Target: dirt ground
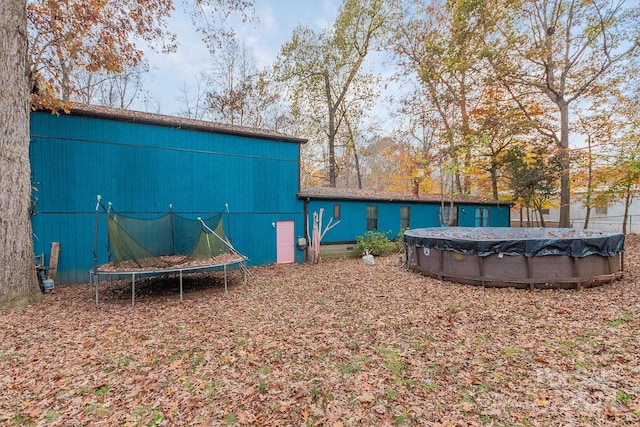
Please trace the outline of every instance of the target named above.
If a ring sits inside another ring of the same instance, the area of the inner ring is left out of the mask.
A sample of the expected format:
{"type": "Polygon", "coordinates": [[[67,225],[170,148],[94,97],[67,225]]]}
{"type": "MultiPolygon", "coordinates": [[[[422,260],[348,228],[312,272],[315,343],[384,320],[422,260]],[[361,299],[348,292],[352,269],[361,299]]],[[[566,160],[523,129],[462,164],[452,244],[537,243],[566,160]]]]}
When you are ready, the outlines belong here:
{"type": "Polygon", "coordinates": [[[221,274],[196,275],[185,280],[185,300],[180,302],[177,279],[146,280],[137,285],[136,306],[132,308],[129,283],[101,284],[99,306],[89,285],[58,286],[45,296],[44,302],[21,312],[0,313],[0,424],[58,426],[208,426],[241,425],[272,426],[609,426],[640,425],[640,238],[627,236],[624,279],[610,285],[578,291],[491,289],[442,282],[397,268],[392,258],[377,258],[373,266],[356,259],[324,261],[317,265],[278,265],[252,268],[245,286],[239,271],[230,273],[229,291],[225,293],[221,274]]]}

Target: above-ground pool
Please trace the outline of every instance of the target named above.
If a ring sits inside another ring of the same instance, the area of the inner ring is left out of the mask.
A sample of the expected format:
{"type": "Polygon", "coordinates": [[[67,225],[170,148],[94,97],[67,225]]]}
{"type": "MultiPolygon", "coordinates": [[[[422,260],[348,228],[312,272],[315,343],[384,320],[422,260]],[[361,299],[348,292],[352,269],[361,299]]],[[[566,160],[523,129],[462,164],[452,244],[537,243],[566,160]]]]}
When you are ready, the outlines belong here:
{"type": "Polygon", "coordinates": [[[576,288],[589,287],[611,282],[621,277],[623,268],[624,234],[610,233],[594,230],[586,230],[551,228],[480,228],[448,227],[444,228],[427,228],[408,230],[404,233],[404,241],[407,251],[408,266],[427,276],[468,284],[499,287],[536,288],[576,288]]]}

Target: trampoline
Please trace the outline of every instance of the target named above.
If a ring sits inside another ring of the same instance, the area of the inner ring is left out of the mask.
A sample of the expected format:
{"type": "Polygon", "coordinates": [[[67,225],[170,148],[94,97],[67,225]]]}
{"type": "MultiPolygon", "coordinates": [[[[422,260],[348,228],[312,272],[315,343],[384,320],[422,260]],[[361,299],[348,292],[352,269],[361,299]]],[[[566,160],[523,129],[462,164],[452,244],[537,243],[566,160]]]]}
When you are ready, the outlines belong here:
{"type": "Polygon", "coordinates": [[[230,269],[242,270],[243,284],[246,284],[248,258],[237,251],[225,235],[221,213],[205,219],[199,217],[192,219],[174,213],[171,204],[169,213],[158,217],[124,215],[116,212],[110,203],[104,206],[99,195],[96,207],[94,256],[94,265],[90,272],[91,282],[95,290],[95,301],[99,304],[99,284],[102,279],[108,279],[110,283],[114,280],[131,278],[131,302],[135,306],[136,286],[136,279],[165,275],[177,275],[179,279],[180,300],[183,301],[183,279],[185,274],[220,270],[224,271],[224,290],[228,291],[228,273],[230,269]],[[99,212],[101,207],[105,213],[107,221],[107,263],[98,265],[99,212]]]}
{"type": "Polygon", "coordinates": [[[448,227],[444,228],[424,228],[405,231],[403,238],[410,268],[430,277],[467,284],[494,287],[537,288],[565,289],[590,287],[612,282],[623,275],[624,234],[601,232],[603,231],[553,228],[491,228],[448,227]]]}
{"type": "Polygon", "coordinates": [[[136,284],[136,278],[151,277],[174,274],[178,274],[179,280],[179,287],[180,301],[183,301],[183,278],[185,274],[191,273],[213,271],[220,271],[221,268],[224,273],[224,289],[226,293],[228,289],[228,269],[234,267],[242,270],[243,280],[243,284],[246,285],[247,270],[246,269],[246,258],[238,258],[221,262],[210,262],[212,263],[196,266],[176,266],[171,268],[144,270],[103,271],[101,271],[99,266],[97,270],[90,270],[91,280],[95,288],[95,296],[96,304],[99,304],[99,290],[98,286],[101,277],[110,281],[126,278],[131,278],[131,296],[132,306],[135,306],[136,284]]]}

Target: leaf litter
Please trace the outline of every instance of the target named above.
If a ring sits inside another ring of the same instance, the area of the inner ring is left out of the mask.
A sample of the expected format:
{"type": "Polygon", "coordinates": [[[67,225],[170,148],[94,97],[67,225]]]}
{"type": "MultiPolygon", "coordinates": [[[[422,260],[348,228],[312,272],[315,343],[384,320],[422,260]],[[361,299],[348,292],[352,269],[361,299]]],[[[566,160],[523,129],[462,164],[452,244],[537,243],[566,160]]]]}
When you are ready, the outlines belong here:
{"type": "Polygon", "coordinates": [[[125,281],[100,284],[100,305],[96,305],[90,285],[57,286],[45,296],[44,302],[22,311],[0,312],[0,422],[16,425],[193,426],[251,425],[260,426],[584,426],[640,425],[640,238],[633,235],[627,237],[624,279],[609,285],[580,291],[492,289],[442,282],[394,267],[392,258],[378,258],[373,266],[356,259],[323,261],[319,264],[261,266],[252,268],[246,286],[239,271],[231,272],[229,292],[224,292],[223,280],[218,273],[198,274],[184,278],[184,302],[180,302],[176,277],[148,279],[136,283],[136,307],[131,307],[130,285],[125,281]]]}

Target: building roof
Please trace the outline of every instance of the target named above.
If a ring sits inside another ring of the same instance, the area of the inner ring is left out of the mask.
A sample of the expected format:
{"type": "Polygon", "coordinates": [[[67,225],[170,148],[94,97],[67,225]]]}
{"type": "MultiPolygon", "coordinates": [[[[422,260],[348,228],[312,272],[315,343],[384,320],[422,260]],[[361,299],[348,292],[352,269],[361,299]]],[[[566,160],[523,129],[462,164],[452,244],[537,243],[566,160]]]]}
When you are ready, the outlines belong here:
{"type": "Polygon", "coordinates": [[[97,118],[167,127],[201,131],[206,132],[248,137],[302,144],[307,142],[306,139],[290,136],[276,131],[217,123],[205,121],[165,115],[148,113],[87,104],[73,103],[70,114],[76,116],[97,118]]]}
{"type": "MultiPolygon", "coordinates": [[[[374,201],[387,202],[436,203],[442,202],[442,195],[438,194],[418,194],[420,195],[387,192],[374,190],[367,190],[347,188],[317,187],[302,187],[298,194],[298,199],[347,200],[374,201]]],[[[511,206],[514,202],[495,200],[497,199],[465,195],[454,195],[453,198],[454,203],[463,204],[473,204],[494,205],[511,206]]],[[[450,202],[450,196],[445,195],[444,200],[450,202]]]]}

